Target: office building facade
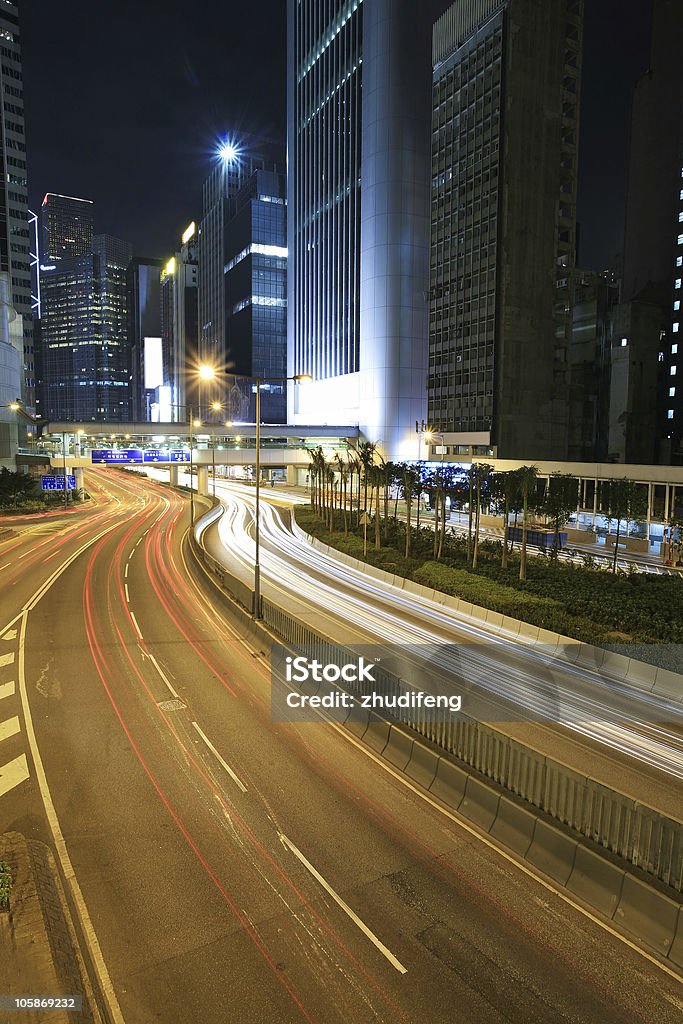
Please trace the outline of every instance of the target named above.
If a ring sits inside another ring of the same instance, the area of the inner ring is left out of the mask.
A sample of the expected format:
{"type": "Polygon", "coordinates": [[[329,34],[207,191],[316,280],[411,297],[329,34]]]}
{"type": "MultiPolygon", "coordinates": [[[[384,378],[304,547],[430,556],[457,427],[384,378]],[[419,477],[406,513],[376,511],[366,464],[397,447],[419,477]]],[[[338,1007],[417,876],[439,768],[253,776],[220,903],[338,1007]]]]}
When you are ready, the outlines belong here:
{"type": "Polygon", "coordinates": [[[561,0],[540,4],[533,0],[457,0],[434,26],[429,366],[429,421],[456,450],[484,450],[506,457],[565,458],[568,444],[567,364],[572,328],[571,306],[575,259],[577,154],[583,7],[582,0],[561,0]]]}
{"type": "Polygon", "coordinates": [[[41,209],[42,247],[42,261],[46,264],[52,264],[64,259],[87,255],[92,252],[94,227],[94,204],[90,200],[53,193],[47,193],[44,197],[41,209]]]}
{"type": "MultiPolygon", "coordinates": [[[[282,423],[286,421],[286,386],[283,379],[286,374],[287,279],[286,195],[284,175],[274,170],[257,170],[247,179],[231,202],[225,230],[226,258],[224,274],[227,374],[253,376],[266,380],[261,390],[261,419],[267,423],[282,423]]],[[[228,421],[253,422],[255,418],[254,388],[236,380],[229,394],[226,414],[228,421]]]]}
{"type": "Polygon", "coordinates": [[[164,261],[154,258],[136,257],[131,260],[126,273],[127,287],[128,335],[131,365],[131,415],[138,420],[153,420],[153,406],[158,404],[155,389],[163,385],[160,278],[164,261]]]}
{"type": "Polygon", "coordinates": [[[191,414],[198,409],[199,387],[198,374],[198,242],[196,225],[193,221],[182,234],[180,250],[163,265],[160,282],[162,351],[164,372],[164,389],[159,395],[160,418],[175,422],[186,422],[191,414]]]}
{"type": "Polygon", "coordinates": [[[104,420],[114,422],[128,419],[130,414],[130,384],[131,366],[128,342],[128,308],[126,272],[132,257],[132,249],[128,243],[108,235],[93,235],[91,252],[85,255],[61,258],[53,269],[42,273],[42,352],[43,356],[42,417],[48,420],[104,420]]]}
{"type": "Polygon", "coordinates": [[[683,65],[680,59],[681,10],[677,0],[654,0],[649,69],[635,84],[632,107],[624,247],[623,303],[630,308],[624,311],[622,336],[628,340],[629,362],[612,384],[616,424],[620,456],[627,462],[635,462],[644,451],[648,458],[663,463],[683,464],[683,398],[677,376],[683,372],[683,364],[679,360],[681,281],[683,277],[683,65]],[[622,437],[620,427],[625,423],[632,424],[622,437]],[[643,388],[636,383],[642,372],[643,388]]]}
{"type": "Polygon", "coordinates": [[[21,397],[30,411],[35,410],[35,366],[32,324],[29,257],[28,193],[20,25],[17,5],[5,0],[0,7],[0,152],[2,159],[0,190],[0,273],[7,273],[10,287],[9,296],[14,311],[21,320],[20,334],[23,338],[23,351],[21,361],[21,389],[13,398],[21,397]]]}
{"type": "Polygon", "coordinates": [[[431,3],[417,4],[404,0],[349,0],[328,4],[316,0],[288,1],[288,374],[311,374],[314,383],[290,389],[289,420],[296,423],[358,422],[364,434],[393,459],[417,454],[416,420],[424,419],[427,364],[427,301],[429,241],[429,153],[431,3]]]}
{"type": "Polygon", "coordinates": [[[240,149],[231,150],[217,161],[217,165],[203,185],[203,210],[198,233],[199,272],[198,277],[198,298],[200,325],[199,340],[199,356],[202,363],[224,371],[226,362],[225,282],[224,268],[227,261],[226,240],[226,225],[231,216],[232,202],[242,186],[256,170],[275,167],[269,155],[258,154],[248,149],[253,143],[246,137],[240,149]]]}

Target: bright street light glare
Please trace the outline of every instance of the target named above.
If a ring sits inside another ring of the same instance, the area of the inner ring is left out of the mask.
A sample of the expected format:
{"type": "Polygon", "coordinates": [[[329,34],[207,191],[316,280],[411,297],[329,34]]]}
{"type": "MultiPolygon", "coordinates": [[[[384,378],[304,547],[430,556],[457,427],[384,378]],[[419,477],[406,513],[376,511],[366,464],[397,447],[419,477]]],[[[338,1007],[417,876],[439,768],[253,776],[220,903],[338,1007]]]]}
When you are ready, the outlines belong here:
{"type": "Polygon", "coordinates": [[[199,367],[199,375],[201,379],[206,381],[211,380],[215,377],[215,369],[208,365],[204,364],[199,367]]]}
{"type": "Polygon", "coordinates": [[[237,159],[238,151],[235,145],[231,142],[225,141],[219,146],[218,154],[222,161],[227,164],[233,163],[237,159]]]}
{"type": "Polygon", "coordinates": [[[211,406],[214,411],[217,411],[221,409],[221,403],[217,401],[213,401],[215,402],[212,402],[211,406]]]}

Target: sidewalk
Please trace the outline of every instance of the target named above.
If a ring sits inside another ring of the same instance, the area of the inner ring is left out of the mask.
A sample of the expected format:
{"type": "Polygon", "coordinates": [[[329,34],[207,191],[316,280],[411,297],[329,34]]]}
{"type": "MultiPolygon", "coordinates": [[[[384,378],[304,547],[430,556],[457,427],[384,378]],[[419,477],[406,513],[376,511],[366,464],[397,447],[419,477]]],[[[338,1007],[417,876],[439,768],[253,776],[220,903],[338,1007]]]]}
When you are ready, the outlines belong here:
{"type": "Polygon", "coordinates": [[[10,911],[0,912],[0,996],[82,996],[82,1007],[80,1011],[29,1009],[18,1011],[0,1010],[0,1024],[16,1024],[19,1020],[31,1024],[101,1024],[100,1013],[91,1004],[89,983],[84,977],[84,970],[63,890],[52,854],[47,846],[15,832],[0,834],[0,859],[10,865],[13,880],[10,898],[10,911]]]}

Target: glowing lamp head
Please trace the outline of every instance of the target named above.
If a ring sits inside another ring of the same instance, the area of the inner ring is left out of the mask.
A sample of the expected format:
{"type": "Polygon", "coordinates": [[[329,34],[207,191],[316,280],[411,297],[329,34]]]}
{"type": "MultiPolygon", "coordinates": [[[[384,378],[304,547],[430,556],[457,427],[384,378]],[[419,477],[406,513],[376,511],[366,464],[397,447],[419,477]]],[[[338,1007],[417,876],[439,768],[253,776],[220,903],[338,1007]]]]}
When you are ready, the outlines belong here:
{"type": "Polygon", "coordinates": [[[217,411],[221,410],[221,403],[217,401],[213,401],[211,405],[212,410],[217,411]]]}
{"type": "Polygon", "coordinates": [[[225,164],[233,164],[236,160],[238,156],[238,151],[235,145],[229,141],[225,141],[219,146],[218,154],[221,160],[225,164]]]}
{"type": "Polygon", "coordinates": [[[201,380],[207,381],[211,380],[215,377],[215,372],[214,368],[208,365],[204,364],[199,367],[199,376],[201,380]]]}
{"type": "Polygon", "coordinates": [[[10,410],[14,411],[18,411],[20,407],[18,403],[14,402],[9,405],[10,410]]]}

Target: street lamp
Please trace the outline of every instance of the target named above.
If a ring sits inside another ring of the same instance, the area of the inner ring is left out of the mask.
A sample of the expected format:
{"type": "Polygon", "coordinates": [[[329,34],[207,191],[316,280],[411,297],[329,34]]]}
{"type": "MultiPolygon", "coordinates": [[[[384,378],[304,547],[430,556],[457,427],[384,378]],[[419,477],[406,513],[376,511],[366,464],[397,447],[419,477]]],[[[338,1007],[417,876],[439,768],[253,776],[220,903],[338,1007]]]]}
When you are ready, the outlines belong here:
{"type": "MultiPolygon", "coordinates": [[[[211,440],[212,462],[212,477],[213,481],[212,488],[214,500],[216,493],[215,470],[215,426],[214,417],[211,420],[211,440]]],[[[214,401],[211,405],[212,410],[215,412],[220,411],[222,407],[220,402],[214,401]]]]}
{"type": "Polygon", "coordinates": [[[192,459],[193,447],[193,426],[197,427],[201,426],[201,419],[194,419],[193,411],[190,407],[189,414],[189,430],[190,452],[189,468],[190,472],[190,525],[192,531],[194,524],[194,500],[193,477],[193,463],[192,459]]]}

